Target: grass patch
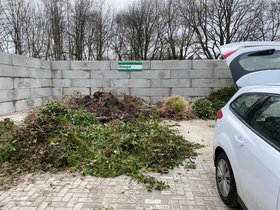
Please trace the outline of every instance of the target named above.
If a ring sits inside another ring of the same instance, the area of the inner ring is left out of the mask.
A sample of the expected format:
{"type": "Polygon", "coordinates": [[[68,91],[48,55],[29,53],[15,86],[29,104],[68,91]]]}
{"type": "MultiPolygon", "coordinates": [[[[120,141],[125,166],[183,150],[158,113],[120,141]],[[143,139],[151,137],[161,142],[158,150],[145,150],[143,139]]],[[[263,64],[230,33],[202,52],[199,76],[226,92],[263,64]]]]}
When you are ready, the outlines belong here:
{"type": "Polygon", "coordinates": [[[196,155],[195,149],[200,148],[200,145],[191,143],[185,140],[182,136],[178,135],[170,125],[165,125],[157,119],[143,118],[139,118],[126,122],[117,119],[104,123],[104,120],[98,116],[97,117],[83,108],[76,107],[56,101],[52,101],[27,117],[22,125],[16,125],[8,120],[0,121],[0,174],[15,174],[25,172],[50,171],[53,172],[61,171],[80,172],[86,175],[90,175],[100,177],[115,177],[124,174],[141,183],[145,184],[148,190],[161,190],[169,187],[167,183],[157,180],[153,177],[148,175],[149,172],[166,173],[171,169],[182,164],[185,159],[196,155]]]}

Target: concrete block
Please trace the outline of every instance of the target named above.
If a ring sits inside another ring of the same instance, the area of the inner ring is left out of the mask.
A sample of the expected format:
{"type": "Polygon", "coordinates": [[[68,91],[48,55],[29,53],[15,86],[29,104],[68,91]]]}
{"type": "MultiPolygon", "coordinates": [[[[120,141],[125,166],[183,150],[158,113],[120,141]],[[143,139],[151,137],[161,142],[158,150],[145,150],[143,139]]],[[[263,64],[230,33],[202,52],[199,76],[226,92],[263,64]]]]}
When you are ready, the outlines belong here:
{"type": "Polygon", "coordinates": [[[52,87],[52,79],[41,79],[41,83],[42,87],[52,87]]]}
{"type": "Polygon", "coordinates": [[[215,60],[193,60],[192,63],[192,69],[203,70],[213,70],[214,68],[214,63],[217,61],[215,60]]]}
{"type": "Polygon", "coordinates": [[[52,88],[33,88],[29,90],[31,91],[30,92],[31,98],[46,97],[52,96],[52,88]]]}
{"type": "Polygon", "coordinates": [[[12,77],[13,75],[13,66],[9,65],[4,65],[0,64],[0,77],[12,77]]]}
{"type": "Polygon", "coordinates": [[[164,88],[165,87],[191,87],[191,79],[152,79],[151,82],[151,87],[160,87],[164,88]]]}
{"type": "Polygon", "coordinates": [[[6,102],[4,103],[0,103],[0,115],[4,115],[8,114],[16,112],[15,111],[15,107],[13,102],[6,102]]]}
{"type": "Polygon", "coordinates": [[[110,61],[72,61],[71,64],[71,69],[78,70],[110,70],[110,61]]]}
{"type": "Polygon", "coordinates": [[[28,67],[14,66],[13,67],[13,71],[12,76],[15,77],[29,77],[29,69],[28,67]]]}
{"type": "Polygon", "coordinates": [[[131,91],[131,95],[136,96],[169,96],[171,93],[170,88],[131,88],[130,93],[131,91]]]}
{"type": "Polygon", "coordinates": [[[222,87],[220,88],[226,87],[230,87],[235,86],[235,84],[232,78],[228,79],[222,79],[222,82],[221,83],[226,85],[222,86],[221,85],[221,84],[216,87],[222,87]],[[224,80],[226,81],[223,81],[224,80]]]}
{"type": "Polygon", "coordinates": [[[130,72],[131,78],[136,79],[166,79],[170,78],[170,70],[145,70],[142,72],[130,72]]]}
{"type": "Polygon", "coordinates": [[[214,69],[219,70],[224,70],[229,68],[225,60],[214,60],[213,67],[214,65],[214,69]]]}
{"type": "Polygon", "coordinates": [[[13,79],[9,78],[6,78],[0,77],[0,89],[13,89],[13,79]]]}
{"type": "Polygon", "coordinates": [[[52,66],[52,70],[69,70],[71,65],[70,62],[71,61],[53,61],[51,65],[52,66]]]}
{"type": "Polygon", "coordinates": [[[0,63],[0,77],[29,77],[29,69],[28,67],[24,67],[8,65],[1,65],[0,63]]]}
{"type": "MultiPolygon", "coordinates": [[[[124,61],[125,62],[142,62],[142,69],[145,70],[150,70],[151,68],[151,61],[124,61]]],[[[121,61],[111,61],[111,70],[118,70],[118,63],[121,62],[123,61],[121,61]]]]}
{"type": "Polygon", "coordinates": [[[62,77],[65,79],[69,78],[73,79],[88,78],[89,80],[90,76],[90,72],[88,71],[86,71],[72,70],[68,71],[64,70],[62,73],[62,77]]]}
{"type": "Polygon", "coordinates": [[[165,97],[151,97],[151,99],[150,103],[152,104],[156,104],[160,102],[164,101],[165,97]]]}
{"type": "Polygon", "coordinates": [[[39,69],[34,68],[30,68],[29,70],[29,74],[31,78],[51,78],[52,75],[51,70],[39,69]]]}
{"type": "Polygon", "coordinates": [[[89,85],[93,88],[110,88],[111,82],[111,80],[109,79],[91,79],[91,85],[89,85]]]}
{"type": "Polygon", "coordinates": [[[17,55],[13,54],[12,57],[12,61],[14,66],[28,67],[33,68],[41,68],[41,61],[40,59],[32,58],[24,56],[17,55]]]}
{"type": "Polygon", "coordinates": [[[56,87],[71,87],[71,79],[53,79],[53,85],[54,89],[56,87]]]}
{"type": "Polygon", "coordinates": [[[129,88],[91,88],[91,95],[97,91],[106,91],[111,92],[117,94],[123,95],[124,94],[129,95],[130,91],[129,92],[129,88]]]}
{"type": "Polygon", "coordinates": [[[214,69],[213,76],[215,78],[232,78],[232,77],[231,73],[229,69],[224,70],[220,70],[214,69]]]}
{"type": "Polygon", "coordinates": [[[167,69],[171,70],[172,69],[185,70],[189,70],[191,69],[192,61],[188,60],[180,60],[182,61],[174,60],[166,60],[162,61],[151,61],[151,69],[158,69],[162,70],[167,69]]]}
{"type": "Polygon", "coordinates": [[[217,88],[213,88],[212,91],[213,92],[217,91],[221,89],[220,87],[215,87],[217,88]]]}
{"type": "Polygon", "coordinates": [[[90,95],[90,88],[64,88],[63,91],[63,95],[69,95],[67,96],[72,95],[78,96],[81,95],[90,95]]]}
{"type": "Polygon", "coordinates": [[[150,80],[148,79],[115,79],[117,80],[112,80],[111,82],[111,86],[112,88],[117,87],[150,87],[151,83],[150,85],[150,80]]]}
{"type": "Polygon", "coordinates": [[[207,87],[205,88],[210,87],[228,87],[233,85],[233,83],[232,79],[192,79],[192,87],[207,87]]]}
{"type": "Polygon", "coordinates": [[[28,89],[13,89],[11,90],[0,90],[0,102],[4,102],[9,101],[18,100],[30,98],[30,94],[28,89]]]}
{"type": "Polygon", "coordinates": [[[129,77],[129,73],[127,72],[110,71],[105,71],[104,70],[100,71],[91,71],[91,78],[94,79],[128,79],[129,77]]]}
{"type": "Polygon", "coordinates": [[[41,81],[40,79],[36,79],[22,78],[15,78],[14,81],[14,87],[17,88],[37,88],[42,86],[41,81]]]}
{"type": "Polygon", "coordinates": [[[12,65],[12,55],[8,53],[4,53],[0,52],[0,64],[12,65]]]}
{"type": "Polygon", "coordinates": [[[72,79],[72,87],[91,87],[91,80],[89,79],[72,79]]]}
{"type": "Polygon", "coordinates": [[[51,70],[52,66],[51,62],[46,60],[41,59],[40,62],[41,60],[41,67],[42,69],[46,69],[51,70]]]}
{"type": "Polygon", "coordinates": [[[117,87],[113,88],[108,88],[107,90],[116,94],[125,95],[130,95],[130,88],[122,87],[117,87]]]}
{"type": "Polygon", "coordinates": [[[54,70],[50,71],[52,72],[52,79],[61,79],[62,77],[62,70],[54,70]]]}
{"type": "Polygon", "coordinates": [[[63,88],[52,88],[52,95],[56,97],[58,96],[62,96],[63,94],[63,88]]]}
{"type": "Polygon", "coordinates": [[[198,78],[212,78],[213,74],[213,70],[171,70],[171,78],[174,79],[180,79],[187,78],[185,79],[198,78]]]}
{"type": "Polygon", "coordinates": [[[17,112],[20,111],[22,111],[42,106],[43,102],[42,103],[42,98],[35,98],[33,99],[29,99],[16,101],[15,106],[17,112]]]}
{"type": "Polygon", "coordinates": [[[204,97],[209,96],[212,91],[212,89],[210,88],[172,88],[172,95],[186,96],[189,97],[204,97]]]}
{"type": "Polygon", "coordinates": [[[42,97],[42,101],[43,105],[49,101],[53,100],[54,99],[53,96],[50,96],[46,97],[42,97]]]}

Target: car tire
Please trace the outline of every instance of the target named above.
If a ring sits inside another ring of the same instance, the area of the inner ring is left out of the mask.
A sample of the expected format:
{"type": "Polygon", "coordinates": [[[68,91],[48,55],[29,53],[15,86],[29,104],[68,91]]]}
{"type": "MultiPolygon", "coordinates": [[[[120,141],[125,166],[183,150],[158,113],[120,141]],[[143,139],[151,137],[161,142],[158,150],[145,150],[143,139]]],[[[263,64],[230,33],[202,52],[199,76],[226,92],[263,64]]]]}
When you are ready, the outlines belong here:
{"type": "Polygon", "coordinates": [[[224,152],[223,152],[218,155],[218,156],[216,160],[216,181],[219,194],[224,203],[228,206],[232,208],[239,207],[238,201],[238,195],[236,187],[236,185],[232,169],[229,161],[228,158],[224,152]]]}

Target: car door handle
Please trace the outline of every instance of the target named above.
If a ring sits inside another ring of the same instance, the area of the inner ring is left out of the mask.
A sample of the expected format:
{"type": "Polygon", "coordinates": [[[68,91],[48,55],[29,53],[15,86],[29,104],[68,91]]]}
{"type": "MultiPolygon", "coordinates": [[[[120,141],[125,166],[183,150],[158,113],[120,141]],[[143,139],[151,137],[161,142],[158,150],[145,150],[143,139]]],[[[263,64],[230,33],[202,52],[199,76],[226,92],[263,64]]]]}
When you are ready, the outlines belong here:
{"type": "Polygon", "coordinates": [[[235,141],[237,144],[238,145],[242,147],[244,146],[244,140],[242,136],[235,136],[235,141]]]}

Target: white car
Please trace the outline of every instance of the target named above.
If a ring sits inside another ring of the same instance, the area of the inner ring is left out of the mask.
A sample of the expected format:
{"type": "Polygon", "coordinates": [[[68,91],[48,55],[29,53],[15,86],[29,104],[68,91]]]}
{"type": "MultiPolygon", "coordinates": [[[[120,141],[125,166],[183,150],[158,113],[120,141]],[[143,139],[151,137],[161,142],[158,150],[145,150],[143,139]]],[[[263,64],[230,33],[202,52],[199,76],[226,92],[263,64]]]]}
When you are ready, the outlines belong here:
{"type": "Polygon", "coordinates": [[[239,89],[238,91],[224,107],[217,112],[216,130],[214,146],[214,161],[216,169],[216,179],[218,191],[223,202],[231,207],[235,207],[239,205],[244,209],[257,210],[280,210],[280,42],[240,42],[242,43],[229,44],[221,47],[221,51],[224,56],[231,71],[234,80],[239,89]]]}

